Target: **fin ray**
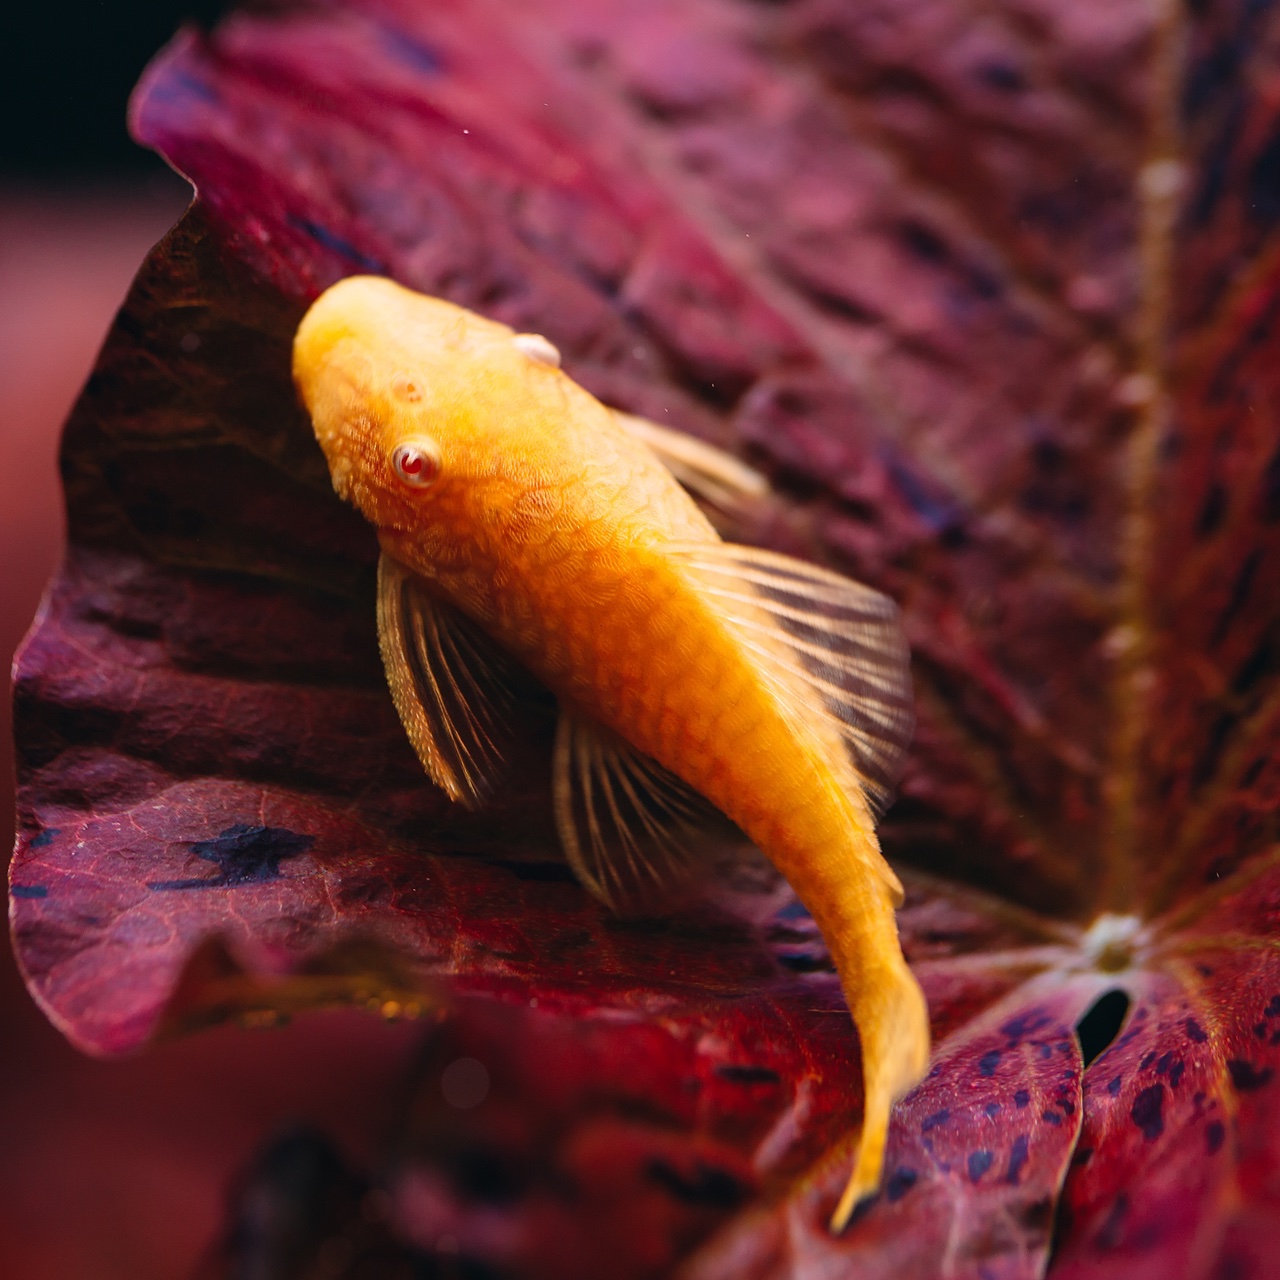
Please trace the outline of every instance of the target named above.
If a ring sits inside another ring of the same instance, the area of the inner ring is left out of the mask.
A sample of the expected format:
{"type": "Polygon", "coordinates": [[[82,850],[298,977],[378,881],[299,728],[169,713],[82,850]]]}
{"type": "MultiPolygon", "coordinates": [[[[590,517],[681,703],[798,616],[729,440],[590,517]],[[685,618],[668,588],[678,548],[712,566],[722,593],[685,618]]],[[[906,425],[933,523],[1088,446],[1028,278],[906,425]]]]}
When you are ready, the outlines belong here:
{"type": "Polygon", "coordinates": [[[669,548],[732,628],[786,700],[809,695],[797,713],[815,715],[841,735],[853,763],[865,801],[875,815],[891,801],[915,724],[907,647],[896,605],[882,594],[828,570],[778,553],[729,543],[699,542],[669,548]]]}
{"type": "Polygon", "coordinates": [[[583,720],[566,710],[561,712],[553,760],[553,791],[556,819],[566,857],[580,880],[593,894],[617,911],[651,910],[681,895],[713,865],[712,842],[732,829],[728,819],[679,779],[609,731],[583,720]]]}
{"type": "Polygon", "coordinates": [[[523,703],[529,702],[537,682],[473,622],[453,606],[434,597],[420,577],[385,551],[380,557],[378,573],[378,635],[388,685],[403,726],[428,775],[456,802],[475,809],[490,799],[505,776],[508,752],[523,703]]]}

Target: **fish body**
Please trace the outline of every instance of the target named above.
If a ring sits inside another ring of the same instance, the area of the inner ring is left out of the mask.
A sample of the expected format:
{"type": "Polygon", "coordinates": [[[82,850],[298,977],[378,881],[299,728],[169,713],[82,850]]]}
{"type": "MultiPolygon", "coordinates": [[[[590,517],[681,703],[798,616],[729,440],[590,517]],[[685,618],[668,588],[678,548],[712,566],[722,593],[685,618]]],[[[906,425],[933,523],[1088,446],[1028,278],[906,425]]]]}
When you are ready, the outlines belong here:
{"type": "Polygon", "coordinates": [[[901,887],[878,851],[873,810],[910,732],[905,649],[892,605],[872,591],[786,557],[726,544],[644,435],[562,373],[551,344],[381,279],[357,276],[332,287],[311,307],[295,340],[294,374],[340,495],[355,503],[376,528],[382,549],[378,628],[396,705],[428,772],[460,802],[481,803],[498,785],[514,669],[530,673],[555,695],[561,711],[555,765],[557,819],[569,859],[588,887],[614,906],[655,902],[697,871],[706,806],[730,818],[769,857],[813,915],[835,963],[862,1041],[865,1116],[854,1172],[834,1222],[841,1226],[858,1199],[877,1186],[890,1103],[920,1077],[928,1055],[924,1000],[901,955],[894,915],[901,887]]]}

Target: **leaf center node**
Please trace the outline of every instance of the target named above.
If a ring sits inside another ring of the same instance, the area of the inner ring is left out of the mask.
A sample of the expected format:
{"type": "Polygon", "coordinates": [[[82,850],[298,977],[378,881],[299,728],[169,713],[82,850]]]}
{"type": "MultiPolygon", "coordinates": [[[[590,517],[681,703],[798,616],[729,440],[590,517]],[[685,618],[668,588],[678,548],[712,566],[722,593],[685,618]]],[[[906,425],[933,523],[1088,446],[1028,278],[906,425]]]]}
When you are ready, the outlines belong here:
{"type": "Polygon", "coordinates": [[[1131,967],[1143,930],[1142,921],[1136,916],[1104,913],[1095,920],[1083,937],[1083,947],[1089,966],[1106,973],[1117,973],[1131,967]]]}

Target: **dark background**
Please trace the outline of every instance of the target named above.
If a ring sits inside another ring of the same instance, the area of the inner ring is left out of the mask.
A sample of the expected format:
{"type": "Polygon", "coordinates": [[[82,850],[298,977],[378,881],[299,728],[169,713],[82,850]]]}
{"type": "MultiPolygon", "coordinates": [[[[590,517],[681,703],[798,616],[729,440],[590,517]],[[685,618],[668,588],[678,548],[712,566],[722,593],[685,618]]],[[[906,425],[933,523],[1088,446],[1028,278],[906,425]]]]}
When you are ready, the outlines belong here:
{"type": "MultiPolygon", "coordinates": [[[[122,1062],[95,1062],[72,1050],[28,997],[8,947],[0,944],[0,1276],[17,1280],[182,1280],[226,1229],[228,1193],[262,1146],[300,1122],[315,1125],[358,1167],[372,1160],[422,1032],[411,1024],[390,1026],[360,1013],[315,1015],[281,1030],[247,1031],[227,1026],[122,1062]]],[[[183,213],[190,187],[128,138],[124,118],[129,92],[149,59],[185,20],[210,24],[228,5],[208,0],[0,0],[0,656],[6,669],[62,551],[62,509],[55,462],[59,432],[131,279],[148,250],[183,213]]],[[[11,847],[13,804],[9,696],[0,700],[0,842],[11,847]]]]}
{"type": "Polygon", "coordinates": [[[0,8],[0,178],[64,182],[141,180],[164,172],[162,162],[130,141],[125,128],[125,107],[130,90],[153,53],[186,21],[209,26],[230,6],[223,0],[7,0],[0,8]]]}

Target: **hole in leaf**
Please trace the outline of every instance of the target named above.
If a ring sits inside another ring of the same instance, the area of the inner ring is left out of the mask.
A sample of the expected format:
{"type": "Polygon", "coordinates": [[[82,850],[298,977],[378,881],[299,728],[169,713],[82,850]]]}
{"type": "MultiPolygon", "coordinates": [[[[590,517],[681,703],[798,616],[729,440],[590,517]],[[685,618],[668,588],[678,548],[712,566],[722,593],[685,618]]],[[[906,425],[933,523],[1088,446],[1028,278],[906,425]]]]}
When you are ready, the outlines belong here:
{"type": "Polygon", "coordinates": [[[1102,1054],[1114,1041],[1123,1024],[1131,1003],[1127,994],[1119,988],[1114,988],[1102,994],[1089,1008],[1076,1025],[1075,1032],[1080,1045],[1083,1063],[1086,1068],[1102,1054]]]}

